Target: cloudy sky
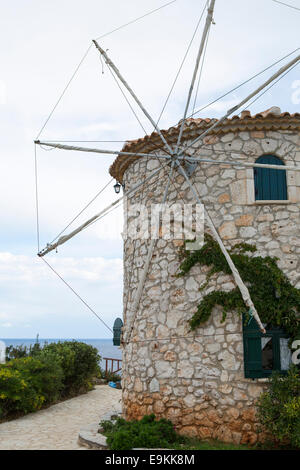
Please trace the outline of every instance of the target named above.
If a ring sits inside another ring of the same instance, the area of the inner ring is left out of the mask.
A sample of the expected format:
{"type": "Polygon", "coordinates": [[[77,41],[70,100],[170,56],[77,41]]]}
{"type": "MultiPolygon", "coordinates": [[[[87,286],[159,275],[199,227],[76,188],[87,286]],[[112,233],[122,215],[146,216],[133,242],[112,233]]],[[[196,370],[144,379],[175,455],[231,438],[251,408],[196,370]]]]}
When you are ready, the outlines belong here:
{"type": "MultiPolygon", "coordinates": [[[[45,338],[86,338],[109,337],[110,333],[44,264],[37,256],[33,142],[86,50],[94,39],[166,3],[161,0],[84,0],[18,0],[11,2],[1,1],[0,30],[0,94],[1,164],[0,207],[1,221],[0,244],[0,338],[32,338],[38,333],[45,338]]],[[[299,47],[300,12],[270,0],[216,0],[215,24],[211,29],[202,77],[196,103],[196,110],[299,47]]],[[[125,28],[99,39],[100,46],[104,47],[154,118],[158,117],[206,2],[197,0],[178,0],[165,8],[125,28]]],[[[81,67],[40,136],[41,140],[83,140],[122,141],[142,136],[143,132],[95,49],[91,47],[81,67]]],[[[111,327],[116,316],[122,316],[122,214],[120,209],[72,240],[47,258],[54,267],[104,319],[111,327]]],[[[40,233],[41,247],[52,240],[109,179],[108,169],[114,157],[37,148],[39,195],[40,233]]],[[[276,105],[289,112],[299,111],[300,97],[300,69],[299,65],[249,108],[254,113],[276,105]]],[[[159,125],[164,128],[175,124],[182,116],[204,20],[204,18],[159,125]]],[[[270,70],[201,113],[196,117],[218,117],[257,86],[281,65],[270,70]]],[[[76,222],[80,223],[103,208],[116,197],[111,185],[76,222]]],[[[121,142],[89,143],[100,148],[121,149],[121,142]]],[[[147,133],[153,130],[145,118],[139,114],[147,133]]],[[[300,7],[300,0],[286,0],[289,4],[300,7]]]]}

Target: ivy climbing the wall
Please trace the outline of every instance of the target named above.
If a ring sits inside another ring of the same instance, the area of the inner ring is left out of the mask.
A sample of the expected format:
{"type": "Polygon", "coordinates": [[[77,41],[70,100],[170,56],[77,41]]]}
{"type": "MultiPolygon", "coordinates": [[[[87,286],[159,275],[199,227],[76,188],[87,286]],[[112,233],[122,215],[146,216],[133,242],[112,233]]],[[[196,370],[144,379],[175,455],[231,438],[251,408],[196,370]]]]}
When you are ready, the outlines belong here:
{"type": "MultiPolygon", "coordinates": [[[[254,304],[263,323],[283,328],[292,339],[300,338],[300,290],[292,286],[285,274],[277,267],[277,258],[253,256],[256,251],[256,246],[243,243],[234,245],[229,252],[244,282],[247,286],[254,304]]],[[[206,234],[204,246],[199,250],[193,252],[187,251],[184,246],[180,252],[181,261],[180,270],[177,276],[182,277],[188,273],[194,265],[206,266],[210,268],[206,281],[199,290],[204,290],[212,276],[216,273],[232,274],[228,264],[218,244],[210,235],[206,234]]],[[[214,307],[218,305],[223,307],[223,321],[225,321],[228,311],[235,311],[240,314],[247,312],[247,308],[237,287],[229,292],[217,290],[205,295],[198,306],[196,312],[190,320],[190,324],[192,331],[208,320],[214,307]]]]}

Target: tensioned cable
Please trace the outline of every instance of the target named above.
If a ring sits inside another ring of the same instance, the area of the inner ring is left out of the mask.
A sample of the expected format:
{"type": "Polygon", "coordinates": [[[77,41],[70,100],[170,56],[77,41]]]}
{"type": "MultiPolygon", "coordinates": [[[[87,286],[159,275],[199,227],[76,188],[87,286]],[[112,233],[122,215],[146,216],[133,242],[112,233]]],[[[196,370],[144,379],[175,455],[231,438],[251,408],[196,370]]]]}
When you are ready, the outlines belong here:
{"type": "Polygon", "coordinates": [[[186,51],[182,61],[175,78],[163,107],[161,112],[157,121],[157,125],[159,123],[163,113],[171,95],[181,71],[192,44],[193,42],[199,27],[205,11],[206,7],[205,5],[204,8],[199,19],[195,29],[192,37],[186,51]]]}
{"type": "Polygon", "coordinates": [[[224,94],[220,96],[203,107],[199,109],[192,114],[187,117],[190,118],[207,108],[221,99],[227,96],[233,92],[240,88],[244,85],[248,83],[262,74],[268,70],[272,68],[285,59],[289,57],[300,49],[299,47],[293,51],[275,62],[271,65],[259,72],[240,84],[224,94]]]}
{"type": "MultiPolygon", "coordinates": [[[[281,75],[279,79],[278,79],[270,86],[256,98],[249,104],[248,103],[244,109],[244,110],[256,101],[262,96],[264,95],[264,93],[274,86],[277,83],[286,75],[298,65],[300,64],[298,63],[296,63],[296,64],[289,68],[285,73],[281,75]]],[[[217,120],[215,120],[215,122],[210,126],[202,133],[196,138],[199,139],[200,139],[202,135],[208,132],[209,130],[217,125],[217,120]]],[[[189,149],[192,145],[188,145],[185,149],[185,150],[189,149]]],[[[239,106],[236,110],[240,108],[242,106],[239,106]]],[[[240,114],[241,110],[240,112],[237,114],[240,114]]]]}
{"type": "Polygon", "coordinates": [[[58,100],[52,109],[50,113],[39,132],[35,140],[38,140],[42,132],[51,118],[56,109],[66,92],[81,66],[85,60],[92,46],[92,43],[87,49],[83,56],[72,75],[67,84],[60,95],[58,100]]]}
{"type": "Polygon", "coordinates": [[[147,13],[125,24],[119,27],[115,28],[115,29],[96,38],[96,40],[102,39],[103,38],[132,24],[146,17],[151,14],[156,12],[166,7],[171,4],[175,3],[178,0],[174,0],[162,5],[162,6],[150,11],[147,13]]]}
{"type": "MultiPolygon", "coordinates": [[[[66,92],[86,58],[89,52],[92,47],[91,43],[85,52],[66,85],[50,113],[39,132],[35,140],[38,140],[42,132],[51,118],[56,109],[66,92]]],[[[109,35],[134,23],[149,15],[166,7],[171,4],[175,3],[178,0],[173,0],[155,9],[127,23],[122,25],[119,27],[112,30],[111,31],[100,36],[96,39],[100,39],[109,35]]]]}
{"type": "Polygon", "coordinates": [[[34,158],[35,178],[35,193],[36,213],[36,229],[37,241],[37,245],[38,253],[40,250],[40,244],[39,225],[39,207],[38,188],[38,178],[37,159],[37,155],[36,144],[34,144],[34,158]]]}
{"type": "Polygon", "coordinates": [[[278,0],[271,0],[274,2],[285,6],[296,10],[300,11],[300,8],[294,6],[289,4],[287,4],[278,0]]]}
{"type": "MultiPolygon", "coordinates": [[[[247,109],[249,107],[258,100],[274,86],[290,72],[297,66],[299,65],[299,62],[293,66],[286,72],[273,83],[265,90],[258,96],[252,101],[247,105],[247,109]]],[[[245,107],[244,110],[246,109],[245,107]]]]}
{"type": "Polygon", "coordinates": [[[108,64],[106,64],[107,67],[110,73],[118,87],[127,103],[131,110],[138,122],[145,134],[147,134],[147,132],[140,120],[138,116],[130,102],[122,88],[114,74],[108,64]]]}
{"type": "Polygon", "coordinates": [[[106,328],[108,328],[111,333],[113,333],[113,331],[106,323],[90,306],[74,289],[55,269],[51,266],[49,262],[48,262],[43,258],[41,258],[45,263],[61,280],[80,300],[102,323],[106,328]]]}

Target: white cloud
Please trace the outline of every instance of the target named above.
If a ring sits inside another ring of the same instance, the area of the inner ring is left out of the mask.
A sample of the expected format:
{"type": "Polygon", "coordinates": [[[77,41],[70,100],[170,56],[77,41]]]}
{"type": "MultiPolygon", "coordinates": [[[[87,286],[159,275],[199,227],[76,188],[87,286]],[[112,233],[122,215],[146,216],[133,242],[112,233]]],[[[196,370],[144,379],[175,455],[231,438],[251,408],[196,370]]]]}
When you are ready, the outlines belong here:
{"type": "MultiPolygon", "coordinates": [[[[99,257],[91,258],[51,257],[50,263],[61,276],[71,280],[107,283],[119,283],[122,278],[122,259],[107,259],[99,257]]],[[[20,255],[15,255],[11,253],[0,252],[0,282],[11,282],[16,283],[20,282],[31,283],[41,283],[49,278],[49,270],[45,264],[36,257],[20,255]]]]}

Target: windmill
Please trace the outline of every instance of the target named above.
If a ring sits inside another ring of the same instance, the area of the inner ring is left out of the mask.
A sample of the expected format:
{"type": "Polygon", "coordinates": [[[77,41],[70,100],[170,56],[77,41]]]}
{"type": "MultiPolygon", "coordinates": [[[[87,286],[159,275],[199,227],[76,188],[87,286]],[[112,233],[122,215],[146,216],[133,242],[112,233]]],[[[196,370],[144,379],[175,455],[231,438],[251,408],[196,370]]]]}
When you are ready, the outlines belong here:
{"type": "MultiPolygon", "coordinates": [[[[195,426],[201,426],[199,437],[213,437],[247,443],[255,441],[255,423],[250,405],[262,390],[238,375],[241,362],[231,370],[229,366],[235,361],[234,354],[219,343],[208,343],[207,349],[203,349],[206,340],[209,332],[203,333],[200,338],[192,337],[177,330],[162,337],[159,333],[149,336],[143,333],[139,339],[133,333],[141,321],[142,311],[152,307],[144,307],[147,283],[153,270],[160,271],[159,259],[155,256],[159,250],[159,223],[154,229],[154,235],[146,245],[138,271],[133,260],[128,270],[138,272],[130,286],[131,275],[127,286],[135,296],[129,301],[129,291],[124,305],[124,324],[121,342],[125,359],[123,363],[123,403],[126,417],[134,417],[153,412],[158,416],[165,416],[186,429],[186,432],[195,432],[195,426]],[[229,427],[223,426],[223,417],[216,412],[228,414],[229,427]],[[174,341],[185,343],[183,349],[176,343],[180,353],[175,351],[174,341]],[[211,353],[210,357],[202,357],[200,352],[211,353]],[[212,383],[217,384],[215,389],[211,391],[212,383]],[[201,369],[195,372],[198,362],[201,369]],[[179,421],[179,413],[185,408],[179,421]],[[158,342],[164,346],[160,350],[158,342]]],[[[119,191],[122,180],[118,175],[126,170],[131,164],[155,161],[157,165],[142,175],[136,174],[136,180],[125,185],[124,194],[68,234],[61,233],[44,248],[38,251],[38,255],[103,323],[113,333],[112,329],[51,266],[46,259],[46,255],[103,218],[130,198],[143,197],[143,190],[152,184],[159,188],[159,202],[164,205],[170,198],[170,184],[180,176],[197,206],[203,204],[193,177],[193,172],[201,171],[206,166],[223,167],[253,172],[253,169],[266,169],[281,173],[286,171],[299,172],[300,168],[295,161],[286,165],[260,163],[251,159],[216,156],[205,152],[207,139],[237,122],[237,127],[251,119],[243,108],[251,100],[255,100],[296,66],[300,61],[299,48],[261,73],[296,53],[295,57],[291,59],[267,80],[217,120],[199,120],[187,142],[183,145],[186,132],[193,121],[188,113],[202,58],[205,53],[208,36],[213,20],[215,0],[207,3],[207,15],[182,118],[177,127],[163,132],[98,41],[94,39],[93,44],[106,64],[114,79],[127,91],[153,127],[153,133],[143,138],[141,145],[127,142],[121,151],[68,145],[39,140],[40,133],[35,141],[35,146],[116,156],[118,157],[109,172],[119,181],[115,188],[119,191]],[[193,152],[196,147],[204,152],[197,155],[193,152]],[[242,118],[232,115],[242,110],[242,118]],[[152,142],[148,151],[146,142],[152,142]],[[117,165],[122,169],[118,174],[117,165]]],[[[262,337],[265,330],[249,291],[233,261],[209,208],[205,207],[205,223],[221,250],[230,268],[234,283],[238,288],[258,332],[262,337]]],[[[300,114],[286,117],[278,113],[278,108],[272,108],[268,113],[283,123],[283,129],[288,129],[291,121],[293,130],[298,134],[300,114]]],[[[115,328],[120,335],[121,322],[119,318],[115,328]]],[[[239,335],[230,334],[232,342],[239,335]]],[[[177,187],[175,198],[180,196],[180,191],[177,187]]],[[[218,338],[224,342],[221,332],[218,338]]],[[[240,351],[235,350],[236,355],[241,355],[240,351]]],[[[250,340],[254,339],[251,331],[250,340]]],[[[169,309],[170,317],[173,312],[169,309]]]]}
{"type": "MultiPolygon", "coordinates": [[[[201,200],[191,180],[187,170],[183,163],[198,165],[203,163],[220,164],[250,168],[270,168],[278,171],[287,170],[300,171],[300,167],[292,166],[281,167],[274,165],[235,161],[229,160],[223,161],[206,158],[195,158],[190,154],[189,149],[199,142],[203,143],[204,138],[212,132],[215,128],[219,128],[227,119],[252,99],[299,63],[300,55],[295,57],[282,67],[260,86],[251,93],[194,139],[189,146],[184,149],[180,148],[183,133],[188,116],[188,112],[196,80],[208,35],[213,19],[215,0],[211,0],[208,6],[206,20],[196,60],[194,71],[189,89],[182,120],[179,126],[178,138],[175,146],[170,145],[167,138],[157,125],[155,121],[148,112],[103,48],[93,39],[94,44],[110,70],[129,93],[151,124],[161,140],[161,151],[152,153],[117,151],[106,149],[90,148],[66,145],[35,140],[36,145],[66,150],[88,152],[110,155],[122,155],[129,158],[156,158],[165,163],[169,168],[168,182],[166,186],[162,200],[162,204],[167,200],[168,186],[174,172],[180,172],[189,186],[193,194],[196,203],[201,204],[201,200]]],[[[236,284],[240,290],[243,300],[263,333],[265,331],[249,292],[230,256],[217,230],[209,213],[205,210],[206,223],[218,244],[229,265],[236,284]]],[[[42,258],[48,253],[60,246],[103,217],[113,208],[122,202],[125,196],[122,196],[84,223],[68,234],[60,237],[56,242],[47,245],[44,249],[39,251],[38,256],[42,258]]],[[[131,322],[134,322],[138,309],[140,300],[143,292],[143,288],[157,239],[153,239],[150,244],[131,313],[131,322]]],[[[131,196],[139,190],[161,170],[157,169],[143,181],[136,184],[126,195],[131,196]]],[[[123,339],[125,343],[129,340],[132,327],[127,328],[128,332],[127,336],[123,339]]]]}

